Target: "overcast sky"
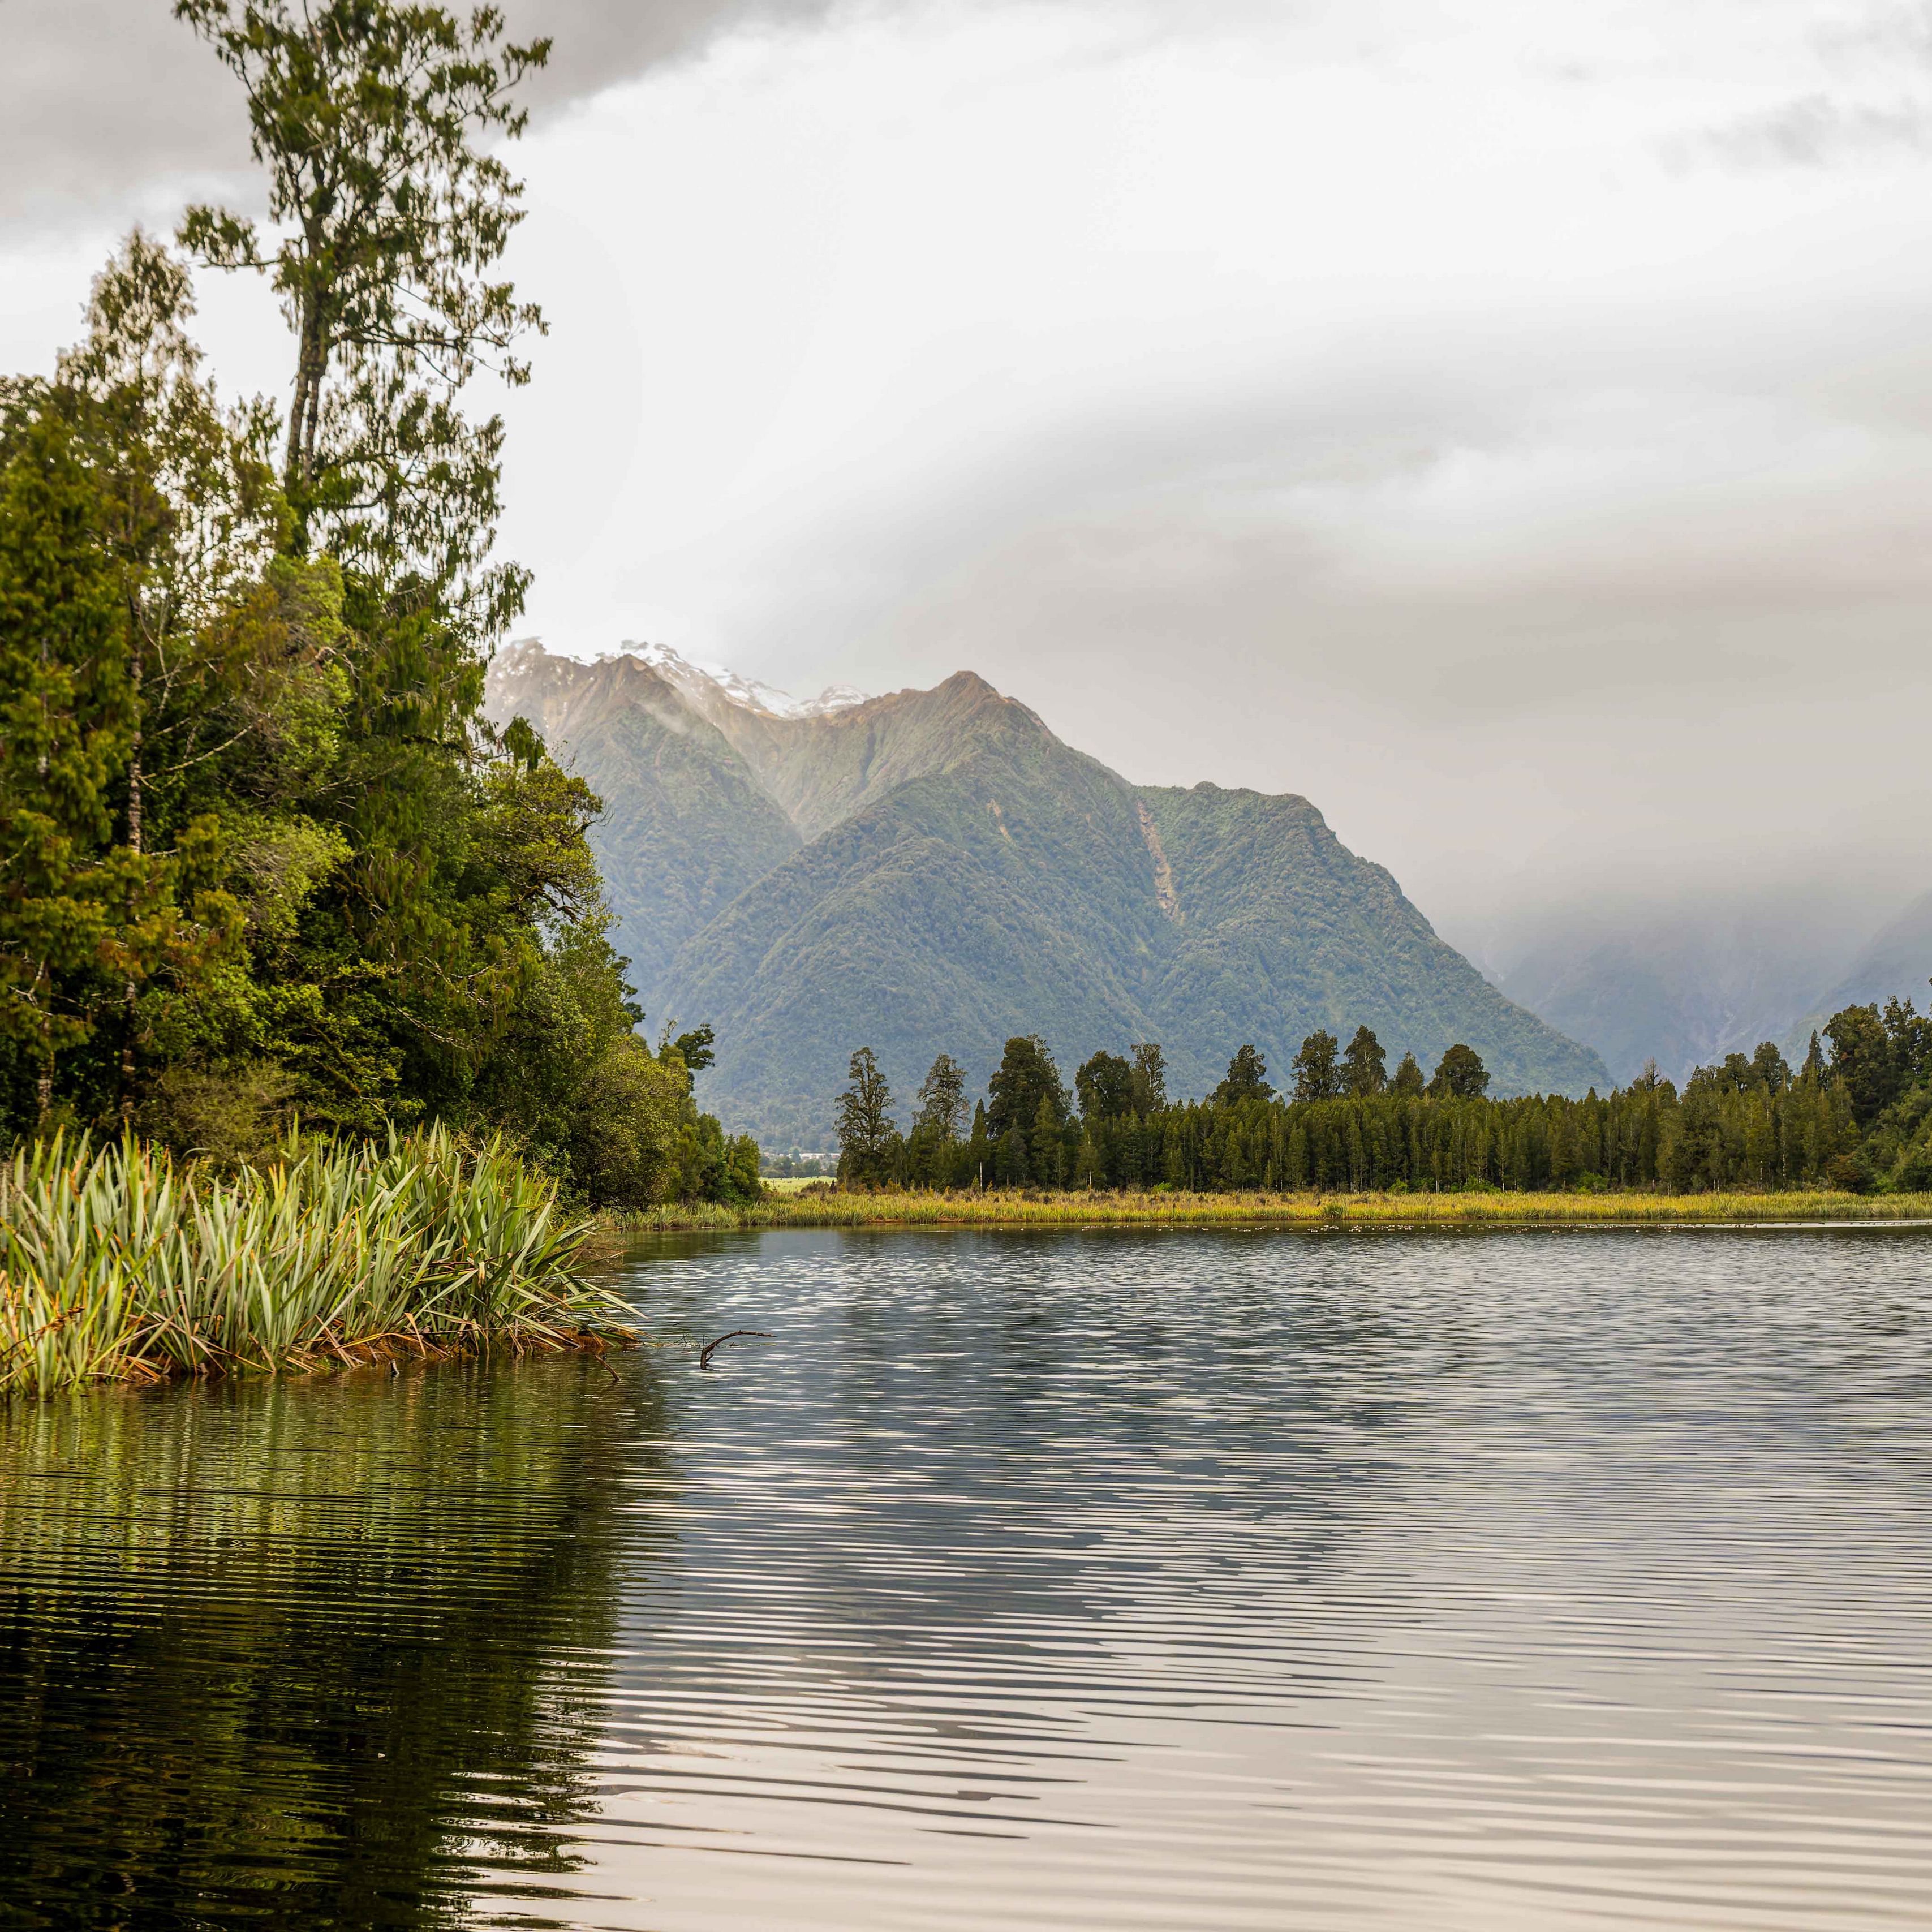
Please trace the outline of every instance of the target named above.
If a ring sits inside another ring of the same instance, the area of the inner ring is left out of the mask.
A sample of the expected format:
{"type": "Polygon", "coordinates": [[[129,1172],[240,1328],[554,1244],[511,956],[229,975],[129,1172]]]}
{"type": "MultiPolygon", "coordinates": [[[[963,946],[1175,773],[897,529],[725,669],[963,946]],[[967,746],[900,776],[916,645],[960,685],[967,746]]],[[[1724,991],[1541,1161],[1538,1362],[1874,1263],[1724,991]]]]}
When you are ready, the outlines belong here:
{"type": "MultiPolygon", "coordinates": [[[[974,668],[1132,778],[1304,792],[1352,846],[1389,865],[1445,932],[1494,959],[1511,924],[1606,880],[1706,887],[1831,875],[1880,902],[1932,885],[1932,6],[1844,0],[1192,0],[1186,4],[626,5],[529,0],[512,12],[559,38],[537,124],[517,154],[531,207],[513,266],[553,319],[533,387],[512,398],[506,548],[538,573],[527,630],[580,656],[647,638],[801,692],[838,680],[882,691],[974,668]]],[[[160,0],[0,0],[0,364],[41,368],[72,334],[88,274],[131,218],[167,226],[191,194],[248,196],[241,109],[230,84],[160,0]]],[[[280,391],[288,356],[259,290],[207,286],[203,328],[225,380],[280,391]]]]}

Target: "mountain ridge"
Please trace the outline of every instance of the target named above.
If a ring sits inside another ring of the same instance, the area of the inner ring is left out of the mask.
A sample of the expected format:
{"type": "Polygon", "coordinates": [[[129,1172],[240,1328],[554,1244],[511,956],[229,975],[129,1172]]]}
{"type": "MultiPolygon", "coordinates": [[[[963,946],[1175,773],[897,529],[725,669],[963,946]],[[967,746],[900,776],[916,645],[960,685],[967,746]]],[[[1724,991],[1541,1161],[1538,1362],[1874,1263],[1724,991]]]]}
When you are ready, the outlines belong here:
{"type": "Polygon", "coordinates": [[[1608,1084],[1600,1060],[1505,998],[1438,936],[1388,871],[1348,850],[1307,799],[1216,787],[1138,787],[1060,740],[1036,714],[972,672],[809,715],[782,714],[729,696],[715,682],[691,697],[659,662],[616,657],[587,667],[522,646],[492,674],[489,712],[500,722],[519,710],[606,797],[607,818],[593,835],[645,1004],[661,1019],[716,1027],[718,1060],[706,1078],[706,1105],[769,1140],[823,1145],[850,1049],[868,1043],[903,1098],[942,1049],[983,1078],[1012,1033],[1040,1031],[1067,1070],[1097,1048],[1160,1040],[1178,1092],[1208,1090],[1244,1040],[1259,1045],[1280,1079],[1306,1032],[1371,1024],[1395,1060],[1406,1048],[1430,1064],[1456,1038],[1478,1048],[1503,1091],[1608,1084]]]}

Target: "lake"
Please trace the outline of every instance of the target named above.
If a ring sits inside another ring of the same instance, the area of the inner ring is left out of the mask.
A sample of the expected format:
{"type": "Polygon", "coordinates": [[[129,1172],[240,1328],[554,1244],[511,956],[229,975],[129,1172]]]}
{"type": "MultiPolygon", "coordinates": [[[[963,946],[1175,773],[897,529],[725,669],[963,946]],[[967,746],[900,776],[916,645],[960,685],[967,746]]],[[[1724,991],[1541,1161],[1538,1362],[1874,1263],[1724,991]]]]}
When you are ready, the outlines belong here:
{"type": "Polygon", "coordinates": [[[1151,1928],[1884,1927],[1932,1923],[1932,1232],[1857,1229],[766,1233],[640,1243],[622,1280],[658,1336],[759,1328],[700,1372],[689,1346],[572,1358],[69,1398],[0,1412],[0,1925],[26,1927],[1151,1928]]]}

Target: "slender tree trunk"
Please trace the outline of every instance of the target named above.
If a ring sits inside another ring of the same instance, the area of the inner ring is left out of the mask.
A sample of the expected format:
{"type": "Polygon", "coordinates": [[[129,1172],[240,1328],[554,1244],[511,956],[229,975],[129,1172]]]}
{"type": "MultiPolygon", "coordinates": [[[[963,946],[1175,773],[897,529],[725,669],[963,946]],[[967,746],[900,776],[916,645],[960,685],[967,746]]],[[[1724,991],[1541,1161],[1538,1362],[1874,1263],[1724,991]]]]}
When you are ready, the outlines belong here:
{"type": "MultiPolygon", "coordinates": [[[[143,850],[142,700],[144,659],[140,630],[136,624],[131,666],[134,710],[129,770],[129,790],[127,820],[128,845],[137,855],[143,850]]],[[[136,986],[131,974],[124,982],[122,1045],[119,1069],[120,1112],[124,1128],[131,1120],[135,1070],[136,986]]],[[[128,910],[131,922],[134,910],[131,903],[128,910]]]]}
{"type": "MultiPolygon", "coordinates": [[[[37,1131],[44,1133],[51,1108],[54,1062],[52,1041],[51,1016],[44,1007],[40,1018],[40,1068],[37,1084],[37,1131]]],[[[36,986],[43,986],[50,994],[50,979],[46,962],[43,960],[36,980],[36,986]]]]}
{"type": "Polygon", "coordinates": [[[311,293],[304,301],[300,322],[298,364],[285,452],[284,486],[296,515],[298,543],[305,548],[309,496],[315,481],[322,393],[327,374],[329,344],[319,299],[311,293]]]}

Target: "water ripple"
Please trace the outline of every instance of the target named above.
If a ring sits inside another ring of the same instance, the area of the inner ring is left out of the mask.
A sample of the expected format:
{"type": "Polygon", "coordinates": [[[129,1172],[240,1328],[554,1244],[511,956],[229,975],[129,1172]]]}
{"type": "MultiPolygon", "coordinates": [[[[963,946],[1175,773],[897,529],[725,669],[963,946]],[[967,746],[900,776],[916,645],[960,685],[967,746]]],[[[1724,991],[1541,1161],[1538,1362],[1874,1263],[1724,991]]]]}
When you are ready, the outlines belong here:
{"type": "Polygon", "coordinates": [[[1932,1923],[1932,1236],[1875,1228],[1842,1232],[826,1233],[664,1240],[639,1247],[626,1285],[659,1333],[768,1328],[699,1374],[686,1353],[639,1352],[614,1383],[592,1364],[554,1362],[51,1404],[0,1421],[7,1832],[0,1834],[0,1922],[742,1928],[1896,1927],[1932,1923]]]}

